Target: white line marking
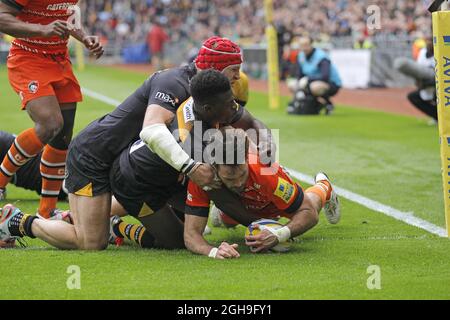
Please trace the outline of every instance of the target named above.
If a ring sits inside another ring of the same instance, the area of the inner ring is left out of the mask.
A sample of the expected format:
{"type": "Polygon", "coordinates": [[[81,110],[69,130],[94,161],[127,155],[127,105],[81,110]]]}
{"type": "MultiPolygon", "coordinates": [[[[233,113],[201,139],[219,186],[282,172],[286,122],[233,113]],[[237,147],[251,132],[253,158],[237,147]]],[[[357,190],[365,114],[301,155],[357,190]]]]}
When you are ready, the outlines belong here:
{"type": "MultiPolygon", "coordinates": [[[[395,219],[427,231],[441,237],[447,237],[447,233],[445,229],[420,218],[416,217],[410,212],[403,212],[391,207],[363,196],[342,188],[334,186],[334,189],[338,195],[351,201],[359,204],[374,211],[382,213],[395,219]]],[[[313,177],[289,168],[285,168],[292,176],[300,181],[313,185],[315,183],[313,177]]]]}
{"type": "Polygon", "coordinates": [[[96,99],[110,105],[115,107],[121,103],[121,102],[112,98],[106,96],[94,91],[84,88],[82,88],[82,93],[94,99],[96,99]]]}
{"type": "MultiPolygon", "coordinates": [[[[414,216],[411,212],[403,212],[396,209],[347,190],[336,186],[334,188],[338,195],[351,201],[359,204],[374,211],[382,213],[388,216],[405,223],[419,228],[441,237],[447,237],[447,231],[443,228],[433,224],[427,221],[414,216]]],[[[121,102],[96,92],[82,87],[83,94],[115,107],[121,103],[121,102]]],[[[313,177],[299,172],[290,168],[286,168],[287,170],[292,176],[300,181],[313,185],[315,183],[313,177]]]]}

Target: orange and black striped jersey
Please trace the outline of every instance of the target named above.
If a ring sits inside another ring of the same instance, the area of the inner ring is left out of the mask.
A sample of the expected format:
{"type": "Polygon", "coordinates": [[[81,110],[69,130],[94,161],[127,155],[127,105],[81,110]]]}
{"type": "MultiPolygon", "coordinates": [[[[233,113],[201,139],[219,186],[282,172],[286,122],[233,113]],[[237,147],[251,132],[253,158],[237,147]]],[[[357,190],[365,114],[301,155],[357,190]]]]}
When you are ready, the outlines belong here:
{"type": "MultiPolygon", "coordinates": [[[[21,21],[34,24],[47,25],[57,20],[67,21],[71,14],[68,10],[69,7],[78,3],[78,0],[9,0],[0,0],[4,3],[21,11],[16,17],[21,21]]],[[[46,38],[41,37],[25,38],[18,38],[13,40],[12,44],[29,52],[38,53],[48,53],[53,54],[62,53],[66,53],[67,50],[68,38],[64,39],[55,36],[46,38]]]]}

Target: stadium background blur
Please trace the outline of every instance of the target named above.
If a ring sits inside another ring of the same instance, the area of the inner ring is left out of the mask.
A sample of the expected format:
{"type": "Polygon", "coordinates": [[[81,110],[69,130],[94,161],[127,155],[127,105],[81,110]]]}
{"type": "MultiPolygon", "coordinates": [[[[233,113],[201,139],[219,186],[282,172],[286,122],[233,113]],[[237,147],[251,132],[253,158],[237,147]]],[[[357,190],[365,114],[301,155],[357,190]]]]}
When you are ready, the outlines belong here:
{"type": "MultiPolygon", "coordinates": [[[[193,57],[202,41],[212,35],[217,34],[228,38],[240,44],[244,50],[245,62],[243,68],[253,78],[267,78],[265,54],[266,42],[265,38],[264,0],[200,0],[196,1],[178,0],[115,1],[111,0],[80,1],[84,23],[90,33],[99,36],[106,48],[106,56],[101,63],[147,63],[151,60],[150,43],[152,36],[150,30],[158,23],[167,35],[163,48],[163,64],[167,67],[178,65],[193,57]]],[[[281,72],[282,78],[288,75],[290,65],[295,59],[298,48],[296,41],[300,35],[309,35],[314,38],[316,46],[330,50],[345,49],[365,49],[371,51],[370,66],[371,73],[368,86],[385,87],[399,87],[413,84],[411,80],[402,76],[392,68],[394,58],[400,56],[416,58],[420,49],[425,46],[424,37],[431,34],[431,20],[427,8],[430,0],[401,0],[397,1],[379,0],[326,0],[322,1],[300,0],[274,0],[274,23],[278,33],[281,72]],[[368,12],[368,8],[374,5],[380,9],[380,29],[370,29],[366,22],[372,12],[368,12]]],[[[4,38],[0,43],[0,61],[4,60],[9,46],[4,38]]]]}

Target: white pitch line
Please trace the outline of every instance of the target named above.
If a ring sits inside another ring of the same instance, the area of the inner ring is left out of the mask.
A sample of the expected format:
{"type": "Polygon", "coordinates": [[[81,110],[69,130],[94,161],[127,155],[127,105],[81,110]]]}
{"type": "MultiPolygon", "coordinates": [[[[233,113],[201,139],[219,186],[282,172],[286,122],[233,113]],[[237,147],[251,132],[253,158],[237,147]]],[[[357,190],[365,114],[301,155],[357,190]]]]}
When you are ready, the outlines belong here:
{"type": "Polygon", "coordinates": [[[121,102],[119,101],[104,95],[94,91],[90,90],[86,88],[82,88],[82,92],[83,94],[92,98],[103,102],[107,104],[115,107],[119,105],[121,102]]]}
{"type": "MultiPolygon", "coordinates": [[[[363,196],[342,188],[334,186],[334,189],[338,195],[351,201],[359,204],[370,209],[384,214],[395,219],[427,231],[441,237],[447,237],[447,233],[445,229],[420,218],[413,216],[413,214],[408,212],[403,212],[391,207],[363,196]]],[[[312,185],[315,183],[313,177],[299,172],[292,169],[286,168],[289,173],[295,178],[301,181],[312,185]]]]}
{"type": "MultiPolygon", "coordinates": [[[[351,201],[359,204],[374,211],[381,213],[410,225],[414,226],[441,237],[447,237],[447,231],[443,228],[433,224],[427,221],[414,216],[412,213],[400,211],[394,208],[368,198],[345,189],[335,186],[334,189],[338,195],[351,201]]],[[[83,94],[90,97],[115,107],[121,103],[121,102],[94,91],[82,87],[83,94]]],[[[290,168],[286,168],[291,175],[298,180],[312,185],[315,183],[313,177],[299,172],[290,168]]]]}

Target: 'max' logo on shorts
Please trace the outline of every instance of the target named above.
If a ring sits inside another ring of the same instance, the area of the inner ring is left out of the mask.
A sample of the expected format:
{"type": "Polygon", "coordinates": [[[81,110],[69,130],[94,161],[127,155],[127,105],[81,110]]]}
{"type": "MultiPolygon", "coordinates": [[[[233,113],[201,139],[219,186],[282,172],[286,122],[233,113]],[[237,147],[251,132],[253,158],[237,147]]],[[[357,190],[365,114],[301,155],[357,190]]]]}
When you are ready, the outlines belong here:
{"type": "Polygon", "coordinates": [[[168,94],[161,92],[157,92],[155,96],[155,99],[168,103],[175,107],[176,103],[178,103],[178,98],[173,98],[168,94]]]}
{"type": "Polygon", "coordinates": [[[54,11],[62,10],[66,10],[71,6],[77,3],[71,3],[64,3],[52,4],[47,6],[47,10],[54,11]]]}

